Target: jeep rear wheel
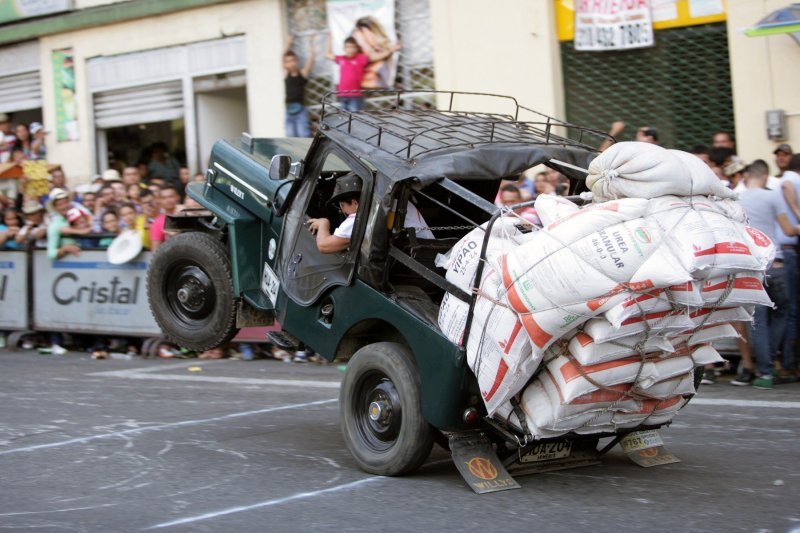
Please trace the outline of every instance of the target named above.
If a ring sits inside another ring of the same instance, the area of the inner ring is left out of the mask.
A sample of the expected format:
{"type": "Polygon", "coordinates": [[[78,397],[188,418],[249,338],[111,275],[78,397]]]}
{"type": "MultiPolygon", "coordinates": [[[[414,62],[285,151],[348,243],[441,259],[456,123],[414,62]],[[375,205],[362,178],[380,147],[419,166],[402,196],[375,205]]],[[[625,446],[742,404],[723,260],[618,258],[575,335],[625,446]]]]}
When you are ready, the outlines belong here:
{"type": "Polygon", "coordinates": [[[382,342],[366,346],[357,351],[348,363],[340,392],[340,405],[341,427],[347,447],[361,469],[367,472],[380,475],[399,475],[411,472],[419,467],[429,455],[433,444],[433,432],[421,413],[420,379],[411,354],[405,346],[394,343],[382,342]]]}
{"type": "Polygon", "coordinates": [[[236,316],[236,303],[233,297],[231,266],[226,247],[217,239],[208,234],[197,232],[186,232],[177,235],[164,242],[155,253],[148,270],[147,284],[150,307],[159,326],[168,338],[182,347],[198,351],[203,351],[222,345],[234,337],[238,330],[235,326],[236,316]]]}

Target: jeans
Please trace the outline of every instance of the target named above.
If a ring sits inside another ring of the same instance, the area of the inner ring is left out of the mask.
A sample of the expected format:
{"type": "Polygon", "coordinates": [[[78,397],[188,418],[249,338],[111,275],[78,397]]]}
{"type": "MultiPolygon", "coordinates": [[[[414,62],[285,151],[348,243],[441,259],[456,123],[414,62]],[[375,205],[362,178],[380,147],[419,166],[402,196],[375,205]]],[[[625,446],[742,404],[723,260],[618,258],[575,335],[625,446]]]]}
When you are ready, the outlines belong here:
{"type": "Polygon", "coordinates": [[[794,369],[796,363],[794,355],[795,347],[797,340],[797,324],[798,304],[796,296],[797,292],[797,272],[798,268],[797,259],[797,254],[794,247],[783,249],[786,292],[788,296],[786,319],[786,328],[783,341],[780,346],[782,352],[781,367],[786,370],[794,369]]]}
{"type": "Polygon", "coordinates": [[[339,102],[344,110],[351,112],[358,112],[364,110],[364,97],[363,96],[359,97],[339,97],[339,102]]]}
{"type": "MultiPolygon", "coordinates": [[[[786,317],[788,313],[786,304],[778,306],[775,310],[764,306],[756,306],[751,334],[752,347],[759,373],[764,376],[769,376],[773,375],[774,365],[773,360],[777,349],[784,336],[786,324],[786,317]]],[[[785,267],[777,268],[773,267],[766,272],[769,277],[770,289],[770,294],[786,293],[785,275],[785,267]]],[[[789,298],[783,297],[784,302],[789,298]]],[[[779,299],[773,296],[773,300],[779,299]]]]}
{"type": "Polygon", "coordinates": [[[290,114],[287,109],[285,123],[286,135],[289,137],[310,137],[311,133],[309,125],[308,110],[303,105],[301,112],[294,114],[290,114]]]}

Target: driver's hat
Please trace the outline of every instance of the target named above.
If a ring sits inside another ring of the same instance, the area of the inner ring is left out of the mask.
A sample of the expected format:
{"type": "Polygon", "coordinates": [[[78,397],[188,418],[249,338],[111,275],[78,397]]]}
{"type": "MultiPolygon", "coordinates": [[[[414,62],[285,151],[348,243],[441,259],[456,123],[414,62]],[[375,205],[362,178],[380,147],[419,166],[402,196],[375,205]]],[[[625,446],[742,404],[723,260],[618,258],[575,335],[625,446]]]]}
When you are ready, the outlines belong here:
{"type": "Polygon", "coordinates": [[[362,187],[362,180],[355,173],[351,172],[338,178],[335,184],[332,196],[329,201],[331,203],[337,202],[346,196],[357,195],[361,193],[362,187]]]}

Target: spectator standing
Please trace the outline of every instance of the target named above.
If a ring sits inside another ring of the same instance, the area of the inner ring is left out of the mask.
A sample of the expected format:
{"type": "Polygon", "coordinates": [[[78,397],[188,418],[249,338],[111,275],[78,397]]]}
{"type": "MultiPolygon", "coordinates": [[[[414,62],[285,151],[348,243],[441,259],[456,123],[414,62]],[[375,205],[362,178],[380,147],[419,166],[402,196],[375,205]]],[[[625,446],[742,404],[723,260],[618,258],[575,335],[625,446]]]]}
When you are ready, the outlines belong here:
{"type": "Polygon", "coordinates": [[[11,124],[9,116],[5,113],[0,113],[0,164],[8,162],[10,159],[12,149],[17,139],[11,131],[11,124]]]}
{"type": "Polygon", "coordinates": [[[80,247],[73,243],[62,243],[62,237],[69,236],[84,236],[91,233],[91,228],[77,229],[70,228],[70,225],[67,219],[67,214],[72,206],[69,194],[65,191],[61,189],[53,189],[50,193],[47,208],[51,215],[51,220],[47,227],[47,255],[52,260],[56,260],[61,258],[70,253],[80,254],[80,247]]]}
{"type": "Polygon", "coordinates": [[[283,56],[283,65],[285,73],[285,99],[286,109],[285,128],[287,137],[310,137],[309,119],[307,110],[305,106],[305,88],[315,60],[315,52],[313,36],[308,37],[309,54],[304,66],[300,68],[298,56],[291,49],[295,37],[290,35],[287,40],[283,56]]]}
{"type": "Polygon", "coordinates": [[[732,150],[735,154],[736,150],[735,143],[732,133],[723,131],[718,131],[713,135],[712,140],[712,148],[724,148],[732,150]]]}
{"type": "Polygon", "coordinates": [[[789,163],[792,158],[793,154],[791,146],[785,143],[779,145],[773,152],[775,159],[775,163],[778,170],[777,176],[782,176],[789,168],[789,163]]]}
{"type": "Polygon", "coordinates": [[[3,212],[3,220],[0,224],[0,249],[18,249],[19,246],[16,240],[21,228],[20,223],[19,216],[16,210],[12,207],[8,207],[3,212]]]}
{"type": "Polygon", "coordinates": [[[122,175],[121,179],[125,186],[129,187],[132,185],[140,185],[142,181],[138,167],[134,166],[127,166],[123,168],[122,175]]]}
{"type": "Polygon", "coordinates": [[[370,61],[362,78],[361,87],[365,89],[388,89],[392,84],[390,78],[392,68],[391,64],[393,52],[401,50],[401,43],[392,43],[381,23],[375,17],[367,16],[357,20],[351,36],[355,39],[360,48],[370,61]]]}
{"type": "Polygon", "coordinates": [[[16,141],[14,147],[15,150],[21,150],[24,155],[24,159],[31,159],[32,154],[31,147],[31,138],[30,131],[27,125],[23,124],[16,124],[15,131],[16,141]]]}
{"type": "Polygon", "coordinates": [[[46,160],[47,152],[45,142],[45,136],[46,132],[42,124],[38,122],[32,122],[30,126],[30,134],[32,138],[31,143],[31,152],[30,159],[35,160],[46,160]]]}
{"type": "MultiPolygon", "coordinates": [[[[511,183],[503,185],[500,189],[500,203],[504,206],[512,206],[521,203],[523,200],[520,189],[511,183]]],[[[520,217],[531,225],[541,226],[541,222],[534,208],[529,206],[525,206],[512,210],[520,217]]]]}
{"type": "Polygon", "coordinates": [[[151,178],[159,177],[164,179],[165,183],[177,188],[180,184],[179,174],[180,168],[180,164],[173,156],[169,154],[167,145],[163,142],[155,142],[151,148],[151,157],[148,164],[148,173],[151,178]]]}
{"type": "Polygon", "coordinates": [[[44,248],[47,244],[47,224],[44,207],[37,200],[28,200],[23,203],[22,210],[24,220],[24,224],[20,229],[15,238],[17,246],[21,248],[31,244],[37,247],[44,248]]]}
{"type": "Polygon", "coordinates": [[[150,228],[150,246],[154,252],[168,237],[165,230],[166,217],[176,213],[180,196],[177,189],[171,186],[166,186],[160,193],[159,201],[161,212],[155,219],[150,228]]]}
{"type": "Polygon", "coordinates": [[[108,248],[113,241],[114,237],[120,234],[120,224],[119,217],[115,209],[108,209],[103,215],[101,222],[101,233],[113,235],[100,238],[98,242],[98,247],[103,248],[108,248]]]}
{"type": "Polygon", "coordinates": [[[334,55],[332,47],[332,39],[329,34],[327,44],[327,58],[336,62],[339,67],[338,101],[346,111],[353,112],[363,111],[364,106],[364,97],[361,87],[366,67],[370,61],[369,57],[363,53],[353,36],[346,38],[344,42],[344,55],[334,55]]]}
{"type": "MultiPolygon", "coordinates": [[[[762,389],[773,389],[774,356],[785,333],[789,295],[787,291],[786,272],[783,250],[778,246],[775,260],[767,272],[768,293],[776,306],[774,310],[764,306],[756,306],[751,335],[751,339],[760,377],[753,378],[753,360],[747,361],[743,354],[743,373],[734,380],[745,384],[751,380],[754,387],[762,389]]],[[[795,236],[800,234],[800,227],[792,225],[789,221],[786,205],[780,193],[765,188],[768,175],[768,168],[764,162],[754,163],[748,167],[746,174],[746,189],[740,193],[740,201],[748,216],[750,225],[765,234],[774,242],[778,242],[776,226],[780,227],[787,236],[795,236]]]]}

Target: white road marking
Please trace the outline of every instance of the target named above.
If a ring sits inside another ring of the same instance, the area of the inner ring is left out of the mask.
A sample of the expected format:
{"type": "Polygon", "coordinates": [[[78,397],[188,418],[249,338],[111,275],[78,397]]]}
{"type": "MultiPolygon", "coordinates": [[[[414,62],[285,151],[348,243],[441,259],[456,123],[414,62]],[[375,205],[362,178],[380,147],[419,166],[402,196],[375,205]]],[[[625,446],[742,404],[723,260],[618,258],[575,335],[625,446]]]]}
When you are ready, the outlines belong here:
{"type": "Polygon", "coordinates": [[[800,409],[800,402],[790,401],[777,401],[755,400],[745,400],[718,398],[693,398],[689,404],[689,407],[697,405],[720,406],[743,407],[783,408],[786,409],[800,409]]]}
{"type": "Polygon", "coordinates": [[[0,451],[0,456],[22,452],[28,452],[43,449],[59,447],[102,439],[122,437],[127,435],[201,424],[255,415],[332,403],[339,401],[336,399],[330,399],[297,404],[291,404],[250,411],[235,413],[211,418],[191,420],[145,427],[72,439],[46,444],[37,445],[0,451]]]}
{"type": "Polygon", "coordinates": [[[297,500],[315,497],[323,494],[345,490],[388,478],[379,476],[377,477],[371,477],[348,483],[315,491],[298,493],[286,497],[265,501],[250,505],[236,507],[175,520],[154,525],[145,530],[155,529],[187,524],[254,509],[273,506],[297,500]]]}
{"type": "Polygon", "coordinates": [[[131,379],[148,380],[175,381],[200,382],[232,384],[278,386],[292,386],[312,388],[339,389],[340,387],[339,383],[334,381],[312,380],[273,379],[263,378],[245,378],[214,376],[190,375],[162,374],[144,374],[134,370],[125,370],[121,371],[112,371],[101,373],[106,377],[115,377],[131,379]]]}

